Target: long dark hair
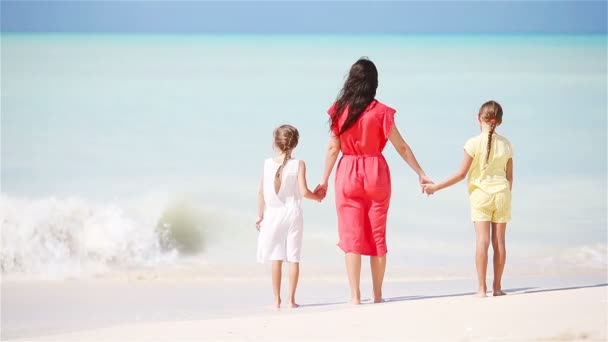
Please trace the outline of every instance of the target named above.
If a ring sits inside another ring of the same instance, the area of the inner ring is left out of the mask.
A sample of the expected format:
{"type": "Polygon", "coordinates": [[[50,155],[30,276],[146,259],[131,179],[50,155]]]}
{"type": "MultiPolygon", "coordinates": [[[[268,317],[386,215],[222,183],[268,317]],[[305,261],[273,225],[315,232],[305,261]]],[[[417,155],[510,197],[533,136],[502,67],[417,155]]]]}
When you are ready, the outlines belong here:
{"type": "Polygon", "coordinates": [[[353,64],[342,89],[339,94],[335,103],[333,112],[330,117],[330,123],[331,127],[338,127],[339,119],[345,109],[348,108],[348,115],[344,123],[337,133],[340,135],[350,128],[360,117],[361,115],[374,99],[378,85],[378,73],[376,67],[373,62],[366,57],[362,57],[353,64]]]}

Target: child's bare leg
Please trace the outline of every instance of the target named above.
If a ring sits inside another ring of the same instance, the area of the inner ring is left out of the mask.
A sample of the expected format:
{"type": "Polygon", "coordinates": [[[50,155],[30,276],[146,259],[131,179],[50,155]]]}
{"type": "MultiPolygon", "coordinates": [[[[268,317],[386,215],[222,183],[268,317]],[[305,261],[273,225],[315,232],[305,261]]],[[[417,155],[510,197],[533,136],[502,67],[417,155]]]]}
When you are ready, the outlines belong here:
{"type": "Polygon", "coordinates": [[[299,277],[299,263],[297,262],[290,262],[290,268],[289,270],[290,274],[289,276],[290,280],[290,284],[289,301],[288,306],[291,308],[297,308],[298,306],[295,301],[295,295],[299,277]]]}
{"type": "Polygon", "coordinates": [[[276,308],[280,308],[281,301],[280,294],[281,287],[282,267],[282,260],[272,260],[272,278],[274,298],[274,304],[276,308]]]}
{"type": "Polygon", "coordinates": [[[488,255],[488,249],[490,241],[490,222],[486,221],[475,221],[476,239],[476,265],[478,277],[478,296],[485,297],[487,291],[486,278],[488,255]]]}
{"type": "Polygon", "coordinates": [[[360,284],[361,262],[361,255],[353,253],[346,253],[346,265],[351,291],[351,298],[350,303],[356,305],[360,304],[360,284]]]}
{"type": "Polygon", "coordinates": [[[504,270],[506,259],[506,248],[505,243],[506,227],[506,223],[492,223],[492,242],[494,254],[493,260],[494,270],[493,293],[494,296],[499,296],[507,294],[502,291],[501,284],[502,275],[504,270]]]}
{"type": "Polygon", "coordinates": [[[373,301],[374,303],[378,303],[382,302],[382,288],[383,280],[385,272],[386,264],[386,256],[371,256],[370,259],[370,264],[372,276],[373,284],[373,290],[374,294],[373,301]]]}

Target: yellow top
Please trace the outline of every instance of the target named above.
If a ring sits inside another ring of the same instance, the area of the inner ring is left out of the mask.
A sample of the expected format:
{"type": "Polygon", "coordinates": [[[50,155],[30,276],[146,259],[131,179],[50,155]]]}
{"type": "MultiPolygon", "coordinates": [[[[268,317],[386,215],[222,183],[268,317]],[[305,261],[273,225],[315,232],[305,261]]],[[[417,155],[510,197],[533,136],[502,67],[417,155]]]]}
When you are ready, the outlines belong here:
{"type": "Polygon", "coordinates": [[[468,189],[470,194],[477,188],[478,188],[489,194],[493,194],[509,188],[509,183],[506,177],[506,169],[507,163],[513,156],[511,144],[506,138],[495,133],[492,138],[491,148],[487,165],[486,160],[488,133],[484,133],[469,139],[465,144],[464,149],[473,159],[468,174],[468,189]]]}

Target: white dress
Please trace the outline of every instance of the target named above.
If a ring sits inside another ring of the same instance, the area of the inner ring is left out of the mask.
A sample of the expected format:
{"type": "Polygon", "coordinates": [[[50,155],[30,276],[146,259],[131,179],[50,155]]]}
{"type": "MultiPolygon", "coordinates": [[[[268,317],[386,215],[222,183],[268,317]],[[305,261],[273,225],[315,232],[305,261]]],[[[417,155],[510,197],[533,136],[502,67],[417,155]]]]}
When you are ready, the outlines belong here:
{"type": "Polygon", "coordinates": [[[298,184],[299,160],[291,159],[287,162],[282,172],[282,182],[277,194],[274,188],[274,181],[277,170],[280,164],[271,159],[267,159],[264,164],[263,185],[263,193],[265,204],[264,218],[261,224],[258,239],[257,260],[261,263],[273,260],[281,260],[291,262],[300,262],[303,231],[303,220],[301,206],[301,196],[298,184]]]}

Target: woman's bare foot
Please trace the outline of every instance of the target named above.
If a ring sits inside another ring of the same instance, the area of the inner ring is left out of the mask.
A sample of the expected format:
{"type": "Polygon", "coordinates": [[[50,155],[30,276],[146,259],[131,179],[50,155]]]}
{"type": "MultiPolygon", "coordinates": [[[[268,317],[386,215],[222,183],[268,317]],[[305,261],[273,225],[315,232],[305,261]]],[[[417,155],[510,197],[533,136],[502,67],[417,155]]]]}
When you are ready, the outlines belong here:
{"type": "Polygon", "coordinates": [[[351,298],[351,300],[349,302],[350,304],[355,305],[360,305],[361,303],[360,299],[358,298],[351,298]]]}
{"type": "Polygon", "coordinates": [[[279,309],[281,304],[281,299],[279,298],[275,298],[274,303],[274,307],[275,309],[279,309]]]}
{"type": "Polygon", "coordinates": [[[475,296],[476,297],[480,298],[484,298],[487,297],[486,292],[487,294],[487,289],[482,289],[484,288],[480,289],[479,289],[475,296]]]}
{"type": "Polygon", "coordinates": [[[373,303],[383,303],[384,301],[384,299],[380,297],[381,298],[375,298],[373,299],[373,303]]]}
{"type": "Polygon", "coordinates": [[[493,292],[493,296],[503,296],[507,294],[503,291],[499,289],[498,290],[494,290],[493,292]]]}
{"type": "Polygon", "coordinates": [[[298,308],[299,306],[299,304],[297,304],[294,302],[290,302],[288,305],[289,308],[298,308]]]}

